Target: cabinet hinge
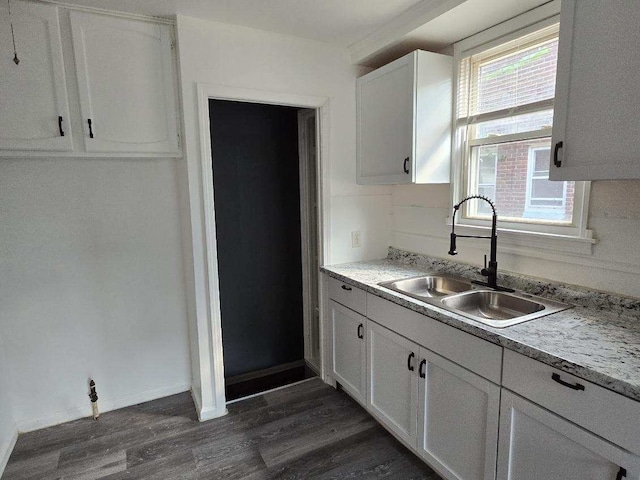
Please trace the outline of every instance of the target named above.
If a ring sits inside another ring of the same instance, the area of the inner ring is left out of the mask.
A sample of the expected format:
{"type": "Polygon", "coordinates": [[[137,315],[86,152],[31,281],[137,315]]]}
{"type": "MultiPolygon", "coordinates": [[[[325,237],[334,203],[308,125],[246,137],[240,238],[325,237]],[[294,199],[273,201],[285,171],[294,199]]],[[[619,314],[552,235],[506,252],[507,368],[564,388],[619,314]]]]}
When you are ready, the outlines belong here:
{"type": "Polygon", "coordinates": [[[177,145],[180,149],[181,147],[181,138],[180,134],[177,134],[177,145]]]}
{"type": "Polygon", "coordinates": [[[172,50],[174,50],[176,45],[175,42],[175,41],[172,37],[170,41],[170,46],[172,50]]]}

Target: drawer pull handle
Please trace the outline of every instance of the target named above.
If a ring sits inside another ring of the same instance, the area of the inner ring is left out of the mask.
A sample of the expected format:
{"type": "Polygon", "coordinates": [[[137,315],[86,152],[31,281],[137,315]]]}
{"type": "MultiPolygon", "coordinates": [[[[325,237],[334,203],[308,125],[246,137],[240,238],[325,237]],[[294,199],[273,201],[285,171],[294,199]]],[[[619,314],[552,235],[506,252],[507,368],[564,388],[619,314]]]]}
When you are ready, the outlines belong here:
{"type": "Polygon", "coordinates": [[[357,331],[357,335],[359,339],[363,339],[364,338],[363,333],[363,325],[361,322],[358,326],[357,331]]]}
{"type": "Polygon", "coordinates": [[[343,290],[350,291],[352,290],[352,288],[347,286],[343,284],[341,287],[343,290]]]}
{"type": "Polygon", "coordinates": [[[415,356],[416,355],[412,352],[411,352],[408,357],[407,360],[407,367],[409,371],[414,371],[415,369],[415,368],[412,364],[412,360],[415,356]]]}
{"type": "Polygon", "coordinates": [[[559,374],[555,373],[552,374],[552,379],[558,383],[566,387],[570,388],[574,390],[580,390],[584,391],[585,389],[584,385],[583,385],[579,383],[573,384],[566,382],[561,379],[559,374]]]}
{"type": "Polygon", "coordinates": [[[419,374],[420,378],[425,378],[426,376],[426,374],[424,368],[426,365],[426,359],[424,359],[420,362],[419,367],[419,374]]]}
{"type": "Polygon", "coordinates": [[[625,468],[621,467],[620,468],[616,477],[616,480],[622,480],[622,478],[626,478],[627,477],[627,473],[625,468]]]}
{"type": "Polygon", "coordinates": [[[410,173],[408,165],[408,163],[410,159],[410,157],[406,157],[404,160],[403,165],[403,169],[404,173],[408,174],[410,173]]]}

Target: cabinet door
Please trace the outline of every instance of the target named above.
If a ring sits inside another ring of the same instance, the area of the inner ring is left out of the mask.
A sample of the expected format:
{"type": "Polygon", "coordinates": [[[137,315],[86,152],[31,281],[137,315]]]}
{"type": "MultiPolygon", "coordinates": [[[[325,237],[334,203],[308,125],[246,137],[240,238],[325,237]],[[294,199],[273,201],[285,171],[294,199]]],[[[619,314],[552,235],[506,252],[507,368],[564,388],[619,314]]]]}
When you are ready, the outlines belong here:
{"type": "Polygon", "coordinates": [[[496,458],[496,447],[498,439],[498,423],[500,403],[500,387],[444,358],[421,347],[419,369],[420,382],[419,386],[418,447],[419,454],[449,479],[464,480],[495,480],[496,458]]]}
{"type": "Polygon", "coordinates": [[[501,404],[498,480],[534,480],[551,479],[574,480],[614,480],[624,478],[628,480],[640,480],[640,458],[633,455],[503,388],[501,404]]]}
{"type": "Polygon", "coordinates": [[[395,61],[359,79],[357,83],[357,108],[358,114],[357,135],[358,184],[395,184],[412,183],[413,118],[414,112],[414,90],[415,56],[409,55],[395,61]]]}
{"type": "Polygon", "coordinates": [[[558,65],[553,132],[553,145],[558,147],[559,168],[551,159],[550,176],[551,180],[591,180],[640,178],[640,156],[637,145],[640,128],[640,97],[637,93],[640,74],[640,18],[640,6],[638,2],[623,0],[597,1],[562,0],[558,65]]]}
{"type": "Polygon", "coordinates": [[[367,369],[369,376],[368,406],[371,413],[399,437],[408,444],[415,447],[417,431],[417,407],[418,385],[417,376],[418,354],[418,346],[405,338],[369,320],[367,351],[367,369]]]}
{"type": "Polygon", "coordinates": [[[332,345],[333,355],[332,368],[334,376],[347,392],[364,404],[366,400],[365,368],[366,364],[365,343],[365,332],[367,324],[366,318],[330,299],[329,303],[332,334],[332,345]]]}
{"type": "Polygon", "coordinates": [[[85,147],[89,152],[154,153],[178,153],[173,61],[170,26],[87,13],[70,12],[73,42],[79,91],[85,147]]]}
{"type": "Polygon", "coordinates": [[[0,90],[0,103],[2,110],[0,117],[0,149],[9,150],[35,150],[68,151],[72,150],[72,145],[57,7],[49,5],[29,2],[11,1],[11,15],[19,61],[17,65],[13,61],[14,55],[7,3],[3,2],[0,8],[0,69],[1,73],[0,90]]]}

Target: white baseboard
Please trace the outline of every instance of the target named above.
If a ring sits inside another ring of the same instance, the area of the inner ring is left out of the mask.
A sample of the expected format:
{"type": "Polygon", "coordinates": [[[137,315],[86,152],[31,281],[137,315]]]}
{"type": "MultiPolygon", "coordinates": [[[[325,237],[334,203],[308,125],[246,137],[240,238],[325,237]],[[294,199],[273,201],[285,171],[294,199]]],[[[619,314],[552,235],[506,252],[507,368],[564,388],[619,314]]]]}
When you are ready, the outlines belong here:
{"type": "Polygon", "coordinates": [[[202,422],[210,420],[224,416],[228,413],[226,406],[220,408],[216,407],[217,408],[202,409],[198,410],[198,415],[200,422],[202,422]]]}
{"type": "Polygon", "coordinates": [[[200,413],[202,409],[201,400],[201,395],[200,391],[192,387],[190,391],[198,416],[200,419],[200,413]]]}
{"type": "Polygon", "coordinates": [[[202,422],[210,420],[221,417],[227,414],[228,412],[225,405],[221,408],[215,407],[206,409],[202,407],[201,394],[199,390],[192,388],[191,391],[192,398],[194,402],[199,421],[202,422]]]}
{"type": "Polygon", "coordinates": [[[4,440],[0,445],[0,476],[1,478],[5,469],[11,454],[14,448],[18,438],[18,428],[14,425],[10,431],[7,439],[4,440]]]}
{"type": "MultiPolygon", "coordinates": [[[[101,413],[107,412],[176,394],[188,391],[190,388],[190,384],[179,384],[168,387],[141,392],[134,394],[117,398],[100,398],[98,401],[99,408],[101,413]]],[[[90,416],[93,414],[89,400],[85,406],[73,408],[34,419],[25,419],[17,421],[17,431],[23,433],[90,416]]]]}

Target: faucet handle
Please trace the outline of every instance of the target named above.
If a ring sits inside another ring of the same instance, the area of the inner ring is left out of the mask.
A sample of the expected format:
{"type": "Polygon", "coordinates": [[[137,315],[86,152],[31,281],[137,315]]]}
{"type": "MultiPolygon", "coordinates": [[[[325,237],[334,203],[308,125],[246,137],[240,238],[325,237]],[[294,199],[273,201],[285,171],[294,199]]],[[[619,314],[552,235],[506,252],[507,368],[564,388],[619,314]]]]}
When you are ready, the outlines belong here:
{"type": "Polygon", "coordinates": [[[489,276],[490,274],[490,272],[488,268],[487,267],[487,257],[485,253],[484,258],[484,267],[485,268],[481,269],[480,274],[483,276],[489,276]]]}
{"type": "Polygon", "coordinates": [[[451,232],[450,237],[450,248],[448,254],[453,256],[458,254],[457,253],[456,240],[457,235],[453,232],[451,232]]]}

